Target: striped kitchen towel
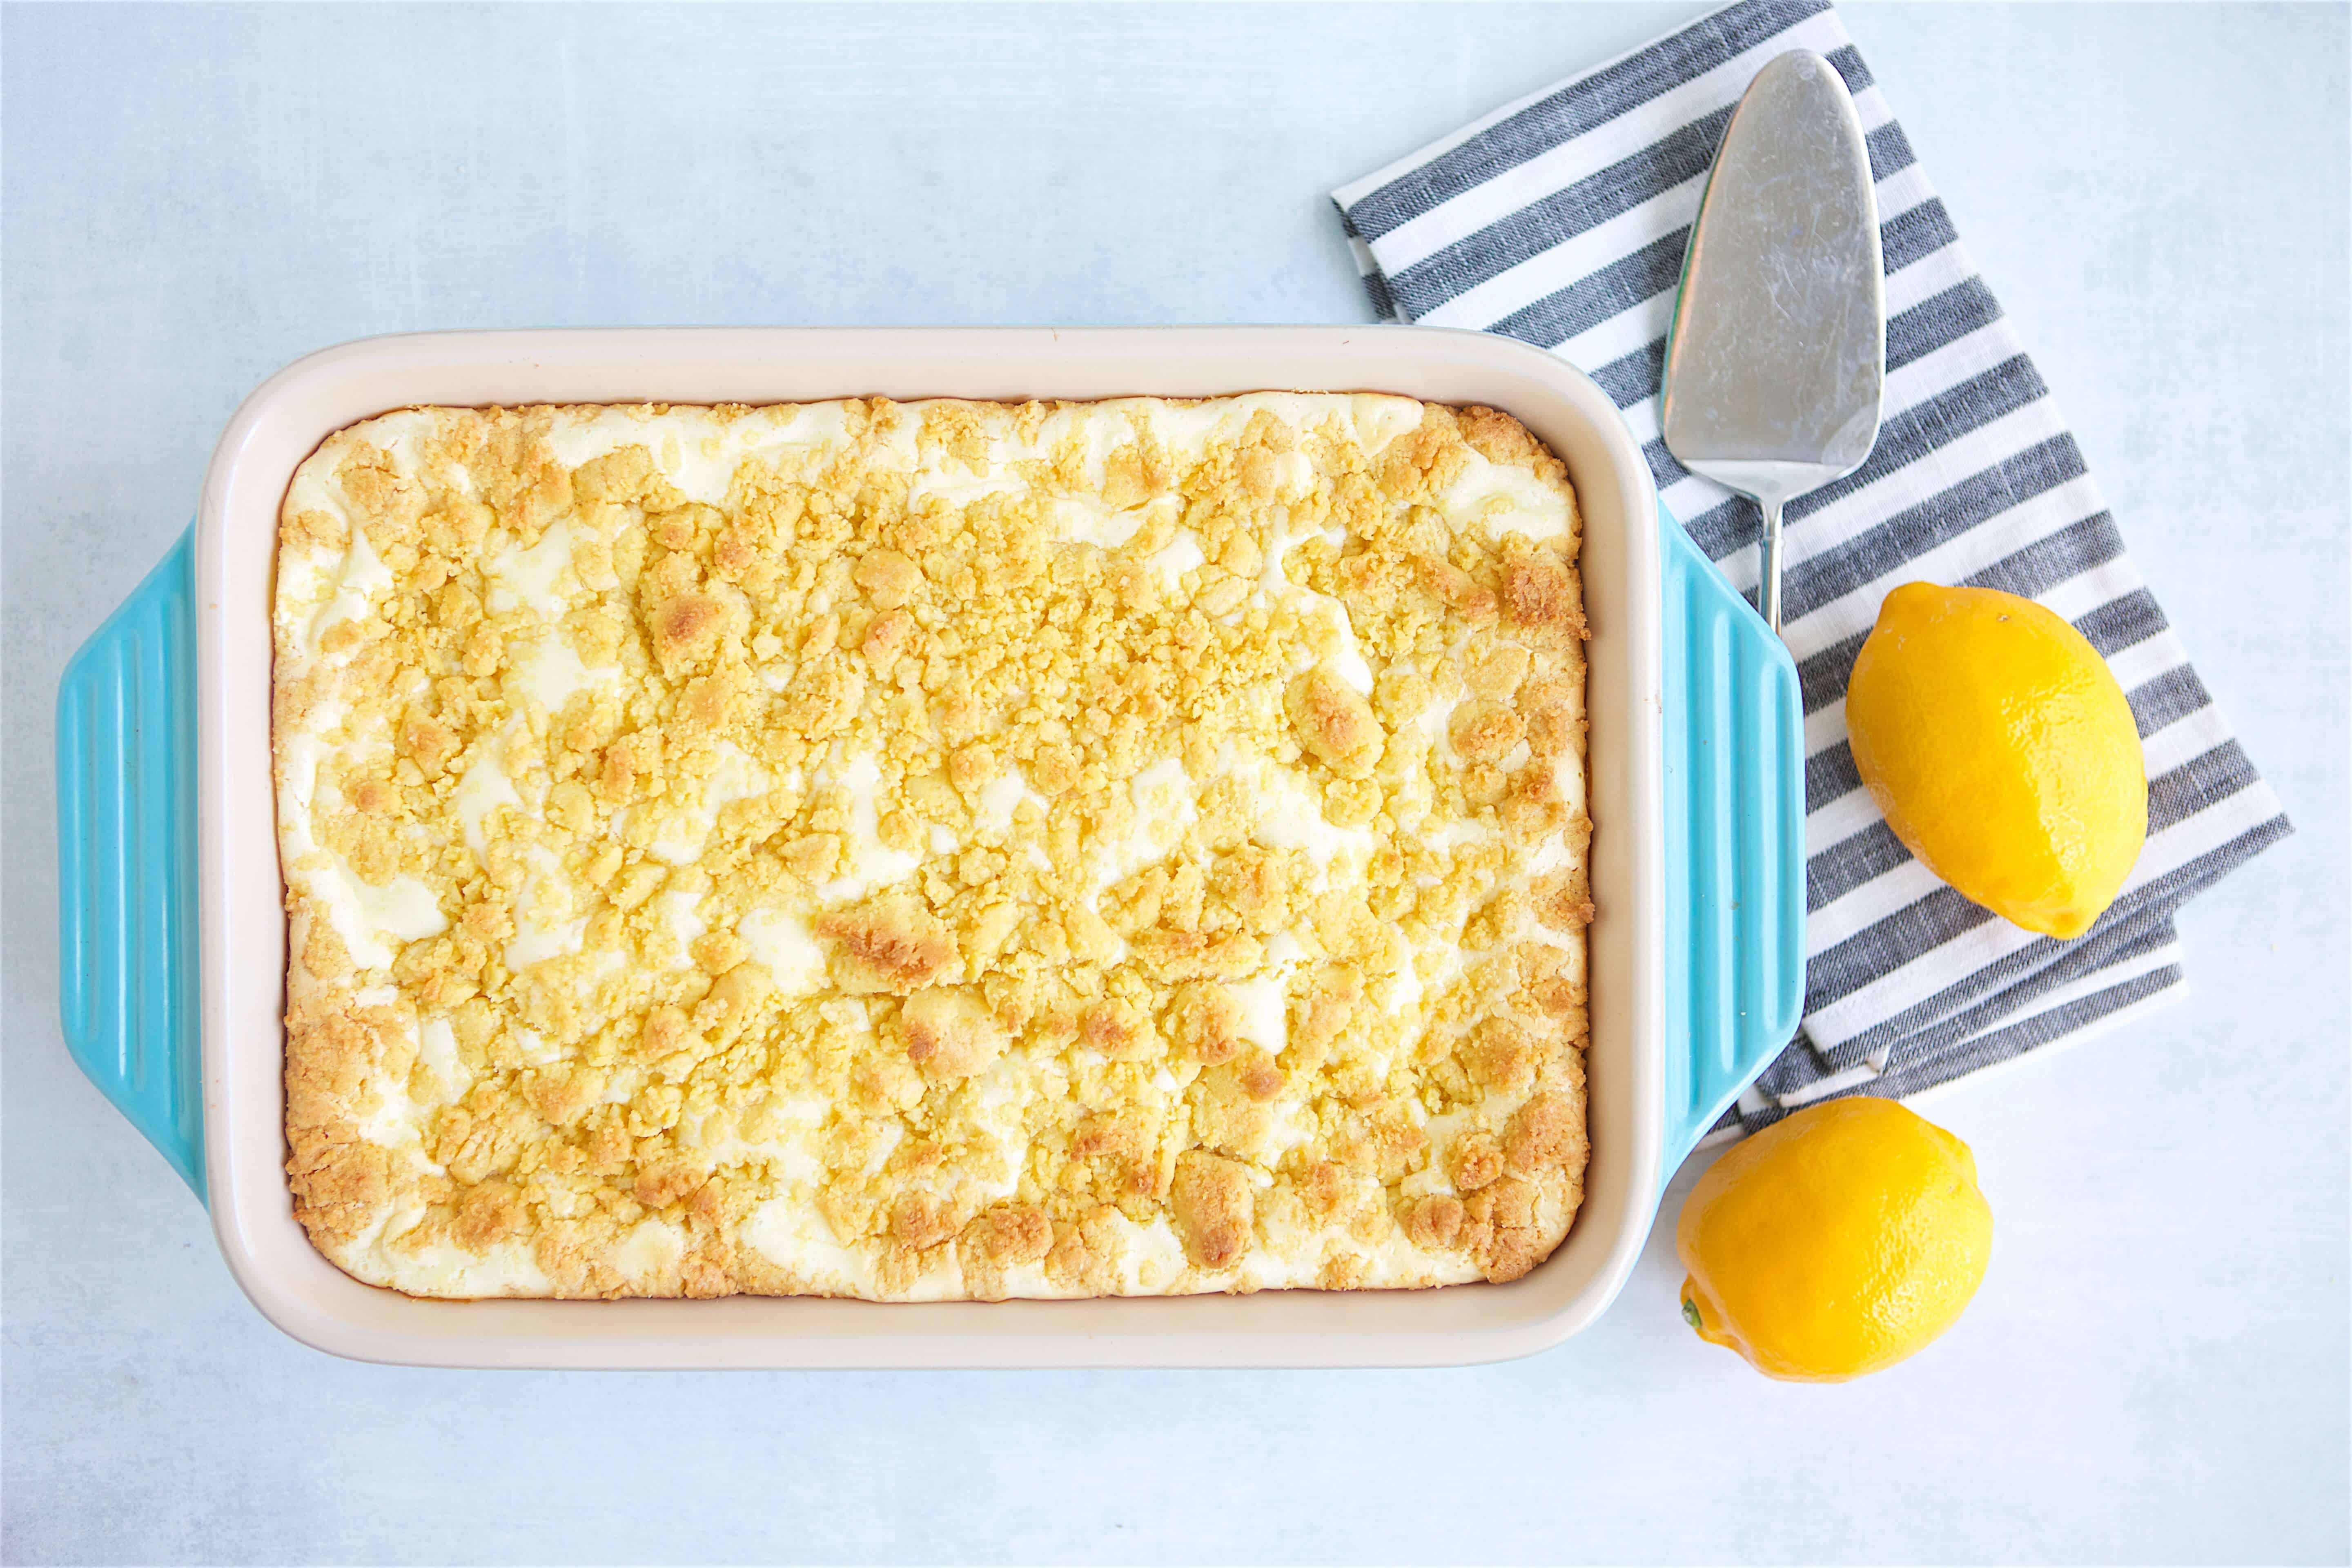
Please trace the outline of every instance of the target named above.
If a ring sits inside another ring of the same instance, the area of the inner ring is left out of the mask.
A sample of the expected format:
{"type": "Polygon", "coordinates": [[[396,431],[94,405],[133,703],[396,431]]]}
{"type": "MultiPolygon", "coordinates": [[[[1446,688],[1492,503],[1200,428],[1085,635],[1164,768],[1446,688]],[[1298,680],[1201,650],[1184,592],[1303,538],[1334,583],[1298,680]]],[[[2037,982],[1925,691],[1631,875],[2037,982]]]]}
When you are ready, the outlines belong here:
{"type": "Polygon", "coordinates": [[[1853,94],[1870,149],[1882,221],[1888,318],[1885,416],[1874,452],[1860,471],[1789,505],[1784,632],[1799,664],[1806,711],[1809,981],[1801,1035],[1740,1101],[1736,1121],[1753,1129],[1812,1100],[1852,1091],[1903,1096],[2153,1008],[2185,994],[2173,913],[2182,901],[2291,830],[2274,796],[2243,755],[2137,574],[2043,382],[1966,252],[1890,110],[1827,0],[1745,0],[1589,73],[1543,90],[1334,194],[1375,309],[1395,320],[1504,332],[1560,353],[1598,380],[1643,443],[1665,503],[1736,586],[1753,593],[1759,519],[1753,504],[1681,469],[1659,438],[1657,392],[1675,283],[1707,170],[1733,106],[1762,63],[1790,47],[1813,48],[1832,60],[1853,94]],[[1887,591],[1915,579],[1991,586],[2032,596],[2067,616],[2108,659],[2137,715],[2150,779],[2149,838],[2130,883],[2090,933],[2063,943],[2011,926],[1945,887],[1896,842],[1858,778],[1845,740],[1843,692],[1854,658],[1887,591]]]}

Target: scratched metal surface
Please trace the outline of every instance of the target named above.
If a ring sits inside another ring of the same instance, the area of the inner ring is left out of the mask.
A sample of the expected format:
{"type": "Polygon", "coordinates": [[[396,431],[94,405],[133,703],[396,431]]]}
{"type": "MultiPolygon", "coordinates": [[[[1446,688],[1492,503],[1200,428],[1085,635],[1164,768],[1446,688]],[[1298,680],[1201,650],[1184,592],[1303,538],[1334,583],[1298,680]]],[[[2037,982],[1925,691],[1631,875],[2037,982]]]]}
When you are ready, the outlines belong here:
{"type": "Polygon", "coordinates": [[[1868,457],[1878,427],[1885,376],[1885,306],[1878,218],[1869,157],[1852,100],[1828,60],[1811,51],[1791,51],[1768,63],[1747,89],[1726,129],[1692,232],[1664,367],[1661,434],[1685,468],[1762,503],[1763,531],[1759,608],[1779,630],[1784,504],[1853,470],[1868,457]]]}
{"type": "Polygon", "coordinates": [[[1851,470],[1867,457],[1875,430],[1884,372],[1883,282],[1866,148],[1835,72],[1817,56],[1790,55],[1770,64],[1738,106],[1712,169],[1687,259],[1666,368],[1663,434],[1684,466],[1751,495],[1769,488],[1789,499],[1851,470]]]}

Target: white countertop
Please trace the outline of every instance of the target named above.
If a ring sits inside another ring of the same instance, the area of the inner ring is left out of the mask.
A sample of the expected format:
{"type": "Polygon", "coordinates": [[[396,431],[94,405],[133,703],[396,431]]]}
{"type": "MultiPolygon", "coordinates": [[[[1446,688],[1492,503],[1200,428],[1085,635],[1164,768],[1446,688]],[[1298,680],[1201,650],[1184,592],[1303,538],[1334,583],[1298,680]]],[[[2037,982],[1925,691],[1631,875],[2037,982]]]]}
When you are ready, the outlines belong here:
{"type": "Polygon", "coordinates": [[[1934,1096],[1922,1108],[1973,1143],[1999,1225],[1990,1277],[1958,1328],[1911,1364],[1844,1388],[1773,1385],[1683,1327],[1666,1226],[1606,1320],[1553,1353],[1476,1371],[1309,1373],[462,1374],[337,1363],[282,1338],[236,1292],[190,1194],[71,1067],[58,1033],[50,710],[61,663],[185,525],[211,443],[241,395],[280,363],[334,340],[413,328],[572,323],[1355,321],[1369,317],[1323,193],[1498,105],[1696,14],[1684,6],[663,10],[13,7],[5,16],[5,1557],[8,1562],[410,1560],[2338,1559],[2347,1555],[2347,13],[2342,8],[1856,6],[1848,25],[2063,406],[2147,576],[2301,831],[2188,910],[2192,1001],[2147,1022],[1934,1096]]]}

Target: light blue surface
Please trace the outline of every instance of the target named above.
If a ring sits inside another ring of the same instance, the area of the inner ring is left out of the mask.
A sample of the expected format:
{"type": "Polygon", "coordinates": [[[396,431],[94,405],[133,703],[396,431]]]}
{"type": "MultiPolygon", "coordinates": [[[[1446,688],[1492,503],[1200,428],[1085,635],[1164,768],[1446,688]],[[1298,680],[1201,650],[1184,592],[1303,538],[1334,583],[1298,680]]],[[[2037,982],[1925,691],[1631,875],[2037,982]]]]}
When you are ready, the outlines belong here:
{"type": "Polygon", "coordinates": [[[56,719],[61,1019],[68,1047],[84,1071],[203,1200],[205,1194],[195,905],[196,856],[193,530],[183,537],[69,662],[60,683],[56,719]]]}
{"type": "Polygon", "coordinates": [[[299,353],[362,332],[430,327],[644,321],[1361,321],[1369,316],[1320,193],[1697,8],[827,10],[19,8],[0,16],[0,455],[5,455],[5,921],[0,1554],[11,1561],[1790,1560],[2342,1561],[2347,1554],[2347,777],[2346,13],[2336,8],[1857,6],[1847,23],[2066,412],[2147,575],[2300,832],[2188,910],[2191,1002],[2123,1032],[1940,1093],[1922,1107],[1974,1145],[1999,1226],[1991,1275],[1958,1328],[1914,1363],[1843,1389],[1769,1384],[1683,1326],[1664,1226],[1612,1312],[1559,1352],[1488,1369],[1383,1373],[472,1374],[367,1368],[305,1352],[261,1322],[227,1278],[201,1209],[75,1068],[59,1037],[52,706],[66,660],[179,535],[213,440],[250,386],[299,353]]]}

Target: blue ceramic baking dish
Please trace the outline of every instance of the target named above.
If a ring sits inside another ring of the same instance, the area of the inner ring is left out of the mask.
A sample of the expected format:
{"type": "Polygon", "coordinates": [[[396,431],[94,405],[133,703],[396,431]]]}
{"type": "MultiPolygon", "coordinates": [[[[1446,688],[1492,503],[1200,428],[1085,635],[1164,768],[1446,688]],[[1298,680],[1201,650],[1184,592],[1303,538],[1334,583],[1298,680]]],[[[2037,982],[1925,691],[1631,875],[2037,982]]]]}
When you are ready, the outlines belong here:
{"type": "Polygon", "coordinates": [[[265,1313],[306,1342],[365,1359],[479,1365],[1362,1364],[1481,1361],[1541,1348],[1591,1321],[1630,1271],[1666,1177],[1795,1031],[1803,991],[1802,727],[1796,674],[1786,648],[1658,505],[1641,451],[1598,388],[1558,358],[1485,334],[1386,327],[902,330],[710,329],[438,334],[362,341],[309,356],[260,387],[232,421],[208,474],[197,522],[78,652],[62,679],[57,713],[62,1013],[74,1059],[210,1208],[231,1268],[265,1313]],[[425,1303],[350,1281],[307,1248],[285,1196],[278,1082],[284,944],[268,782],[268,581],[277,505],[295,463],[331,429],[388,408],[420,403],[784,401],[835,395],[1204,395],[1266,387],[1377,390],[1507,409],[1566,457],[1584,506],[1591,616],[1594,848],[1592,1167],[1586,1209],[1555,1258],[1512,1286],[1414,1292],[1266,1292],[1249,1298],[905,1306],[798,1300],[425,1303]],[[1447,1298],[1515,1300],[1465,1311],[1447,1298]]]}

